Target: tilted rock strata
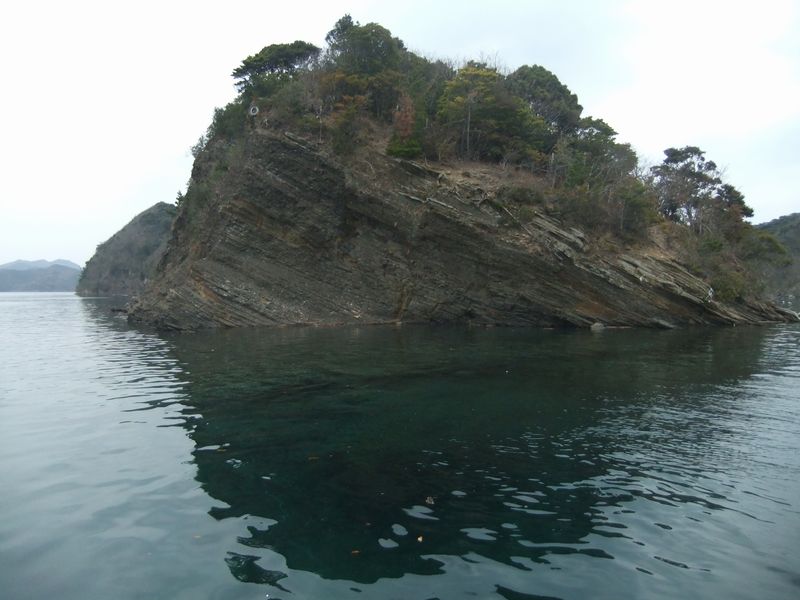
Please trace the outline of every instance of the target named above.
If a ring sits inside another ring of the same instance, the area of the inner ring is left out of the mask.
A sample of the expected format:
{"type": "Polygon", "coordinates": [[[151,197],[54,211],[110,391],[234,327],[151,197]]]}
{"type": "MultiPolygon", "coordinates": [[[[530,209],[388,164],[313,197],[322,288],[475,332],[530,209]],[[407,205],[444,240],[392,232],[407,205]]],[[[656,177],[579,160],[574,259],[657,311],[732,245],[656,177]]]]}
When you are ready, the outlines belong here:
{"type": "Polygon", "coordinates": [[[149,287],[131,307],[130,319],[176,330],[228,326],[410,322],[469,322],[479,324],[539,326],[589,325],[674,327],[689,324],[737,323],[787,320],[791,315],[767,304],[728,305],[717,302],[706,285],[657,247],[603,254],[589,248],[584,234],[536,211],[525,220],[485,196],[478,186],[450,185],[445,177],[425,167],[376,155],[344,166],[311,143],[286,134],[258,130],[239,142],[236,161],[220,161],[212,149],[194,165],[193,180],[207,184],[206,198],[185,203],[176,218],[169,246],[149,287]]]}

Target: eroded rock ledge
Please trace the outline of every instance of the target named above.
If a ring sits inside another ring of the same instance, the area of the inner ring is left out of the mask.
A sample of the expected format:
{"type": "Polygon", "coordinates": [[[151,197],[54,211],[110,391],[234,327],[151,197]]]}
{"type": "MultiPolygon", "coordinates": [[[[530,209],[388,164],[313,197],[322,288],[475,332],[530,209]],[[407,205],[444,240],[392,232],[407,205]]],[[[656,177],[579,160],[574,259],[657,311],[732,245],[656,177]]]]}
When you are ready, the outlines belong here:
{"type": "Polygon", "coordinates": [[[652,242],[632,249],[597,250],[582,233],[532,209],[522,218],[492,200],[477,176],[468,181],[426,167],[375,154],[354,158],[344,165],[312,142],[286,133],[254,130],[234,146],[212,146],[196,161],[193,178],[204,190],[180,208],[167,249],[151,282],[129,311],[132,320],[180,330],[227,326],[409,322],[469,322],[477,324],[537,326],[627,326],[672,327],[696,324],[730,324],[796,320],[796,315],[766,303],[718,303],[708,285],[685,269],[668,251],[652,242]]]}

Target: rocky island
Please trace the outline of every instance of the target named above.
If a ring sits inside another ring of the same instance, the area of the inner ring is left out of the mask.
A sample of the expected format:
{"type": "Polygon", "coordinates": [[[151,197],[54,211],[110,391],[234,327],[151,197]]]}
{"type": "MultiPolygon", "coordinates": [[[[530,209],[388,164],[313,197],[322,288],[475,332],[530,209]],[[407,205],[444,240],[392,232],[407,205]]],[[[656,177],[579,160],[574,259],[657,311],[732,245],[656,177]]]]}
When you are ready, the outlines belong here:
{"type": "Polygon", "coordinates": [[[179,205],[164,253],[147,285],[130,307],[131,320],[174,330],[262,325],[457,322],[485,325],[678,327],[688,325],[756,323],[797,320],[796,314],[759,298],[748,259],[769,260],[775,241],[743,220],[752,213],[735,187],[723,182],[715,164],[698,148],[667,149],[665,162],[644,175],[638,171],[636,154],[601,120],[583,116],[576,97],[551,73],[537,64],[506,75],[485,63],[469,62],[458,68],[416,56],[379,24],[358,25],[346,15],[328,35],[325,52],[305,42],[267,46],[234,71],[240,93],[236,100],[217,112],[207,135],[198,142],[190,185],[179,205]]]}
{"type": "MultiPolygon", "coordinates": [[[[667,245],[650,239],[629,247],[616,244],[602,246],[583,233],[533,208],[517,218],[519,206],[506,207],[495,198],[503,176],[486,166],[468,176],[366,152],[360,168],[345,167],[313,143],[278,132],[256,128],[240,141],[241,159],[227,169],[202,204],[181,207],[169,247],[151,284],[132,307],[132,318],[167,328],[188,329],[222,326],[457,321],[485,324],[550,326],[594,324],[671,327],[690,324],[784,321],[786,314],[770,304],[752,301],[724,302],[715,299],[709,283],[687,271],[667,245]]],[[[217,163],[211,149],[195,166],[197,181],[214,172],[217,163]]]]}

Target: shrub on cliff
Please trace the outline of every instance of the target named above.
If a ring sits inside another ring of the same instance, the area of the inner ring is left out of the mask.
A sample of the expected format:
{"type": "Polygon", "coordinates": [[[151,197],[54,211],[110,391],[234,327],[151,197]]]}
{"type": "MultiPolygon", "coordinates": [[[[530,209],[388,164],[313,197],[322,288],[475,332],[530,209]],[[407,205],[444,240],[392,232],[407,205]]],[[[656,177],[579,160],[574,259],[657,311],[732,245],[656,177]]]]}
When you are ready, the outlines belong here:
{"type": "Polygon", "coordinates": [[[340,103],[337,104],[332,131],[332,146],[335,153],[342,155],[346,155],[350,154],[355,150],[359,143],[359,121],[362,116],[365,100],[365,96],[345,96],[340,103]]]}
{"type": "Polygon", "coordinates": [[[242,98],[230,103],[223,108],[216,108],[214,114],[211,125],[209,127],[207,135],[209,139],[219,136],[226,138],[235,138],[244,131],[247,117],[247,111],[242,98]]]}
{"type": "Polygon", "coordinates": [[[409,94],[405,93],[400,96],[394,116],[393,123],[393,134],[387,147],[387,154],[398,157],[412,159],[422,155],[422,146],[418,136],[417,117],[414,102],[409,94]]]}

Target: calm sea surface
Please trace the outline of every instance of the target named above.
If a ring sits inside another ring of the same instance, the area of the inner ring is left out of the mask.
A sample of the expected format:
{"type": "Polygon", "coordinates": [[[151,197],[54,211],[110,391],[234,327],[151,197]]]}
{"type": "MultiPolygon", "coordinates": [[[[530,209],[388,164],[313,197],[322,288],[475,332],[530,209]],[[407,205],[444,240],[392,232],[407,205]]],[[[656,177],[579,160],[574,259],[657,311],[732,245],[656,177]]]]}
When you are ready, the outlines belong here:
{"type": "Polygon", "coordinates": [[[0,294],[0,598],[7,599],[453,599],[800,598],[800,326],[676,331],[607,331],[603,333],[421,327],[303,328],[166,335],[134,329],[109,310],[115,303],[60,294],[0,294]]]}

